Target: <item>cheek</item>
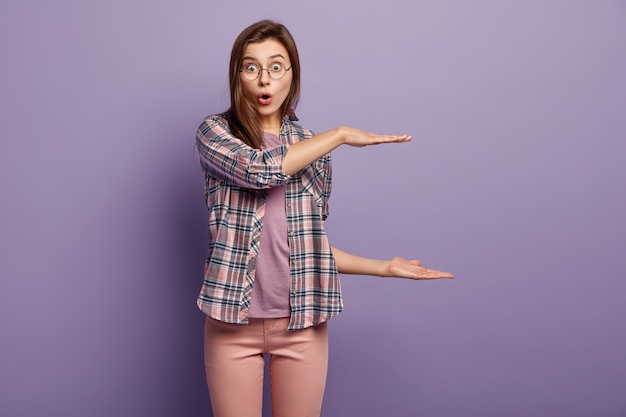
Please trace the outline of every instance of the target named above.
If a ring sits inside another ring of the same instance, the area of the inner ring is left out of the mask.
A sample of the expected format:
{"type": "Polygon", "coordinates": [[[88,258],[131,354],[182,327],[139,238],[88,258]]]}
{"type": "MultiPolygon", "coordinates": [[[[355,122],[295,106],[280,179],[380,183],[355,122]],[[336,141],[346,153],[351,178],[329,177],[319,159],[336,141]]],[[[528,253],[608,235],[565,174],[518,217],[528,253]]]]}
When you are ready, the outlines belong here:
{"type": "Polygon", "coordinates": [[[290,93],[292,86],[292,85],[291,81],[285,83],[282,90],[283,90],[283,95],[284,93],[285,97],[290,93]]]}

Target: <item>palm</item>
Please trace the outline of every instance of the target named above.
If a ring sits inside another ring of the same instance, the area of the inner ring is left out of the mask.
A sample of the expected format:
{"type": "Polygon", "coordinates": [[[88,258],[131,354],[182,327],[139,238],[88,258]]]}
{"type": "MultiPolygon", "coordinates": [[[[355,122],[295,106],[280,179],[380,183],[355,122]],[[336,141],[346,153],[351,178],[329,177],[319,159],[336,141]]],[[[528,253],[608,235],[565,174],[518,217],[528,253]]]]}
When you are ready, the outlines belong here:
{"type": "Polygon", "coordinates": [[[389,263],[388,272],[387,276],[420,280],[425,280],[447,278],[454,278],[453,274],[447,272],[426,268],[422,266],[420,261],[416,260],[409,260],[398,257],[393,257],[389,263]]]}

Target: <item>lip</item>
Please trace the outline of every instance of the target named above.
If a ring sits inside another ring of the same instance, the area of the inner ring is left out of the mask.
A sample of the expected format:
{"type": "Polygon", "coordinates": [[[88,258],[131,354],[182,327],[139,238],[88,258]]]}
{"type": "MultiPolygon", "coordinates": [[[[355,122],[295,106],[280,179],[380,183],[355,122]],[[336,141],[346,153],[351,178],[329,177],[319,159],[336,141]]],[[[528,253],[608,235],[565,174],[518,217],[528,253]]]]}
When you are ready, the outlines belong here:
{"type": "Polygon", "coordinates": [[[267,105],[271,104],[272,100],[272,95],[269,93],[265,92],[263,93],[258,95],[257,99],[260,104],[263,105],[267,105]]]}

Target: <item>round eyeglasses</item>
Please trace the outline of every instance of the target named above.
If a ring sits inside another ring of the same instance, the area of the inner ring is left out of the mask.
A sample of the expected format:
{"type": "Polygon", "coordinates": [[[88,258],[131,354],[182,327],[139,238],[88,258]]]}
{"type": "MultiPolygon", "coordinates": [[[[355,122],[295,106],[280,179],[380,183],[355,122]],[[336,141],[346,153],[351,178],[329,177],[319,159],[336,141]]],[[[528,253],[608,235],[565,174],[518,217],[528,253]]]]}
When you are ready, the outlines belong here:
{"type": "Polygon", "coordinates": [[[251,63],[247,64],[239,71],[246,80],[253,81],[259,78],[261,71],[266,71],[271,79],[276,81],[282,79],[286,74],[292,67],[286,68],[281,62],[275,62],[270,64],[268,68],[263,68],[256,64],[251,63]]]}

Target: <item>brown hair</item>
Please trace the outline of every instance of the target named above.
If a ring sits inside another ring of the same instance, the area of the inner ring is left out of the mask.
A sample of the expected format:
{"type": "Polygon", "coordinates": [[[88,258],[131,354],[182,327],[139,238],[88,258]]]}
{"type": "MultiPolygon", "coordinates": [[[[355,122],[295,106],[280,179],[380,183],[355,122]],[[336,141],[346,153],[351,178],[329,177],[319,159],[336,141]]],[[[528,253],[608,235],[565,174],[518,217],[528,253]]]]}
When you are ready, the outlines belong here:
{"type": "Polygon", "coordinates": [[[249,44],[260,42],[270,39],[280,42],[288,52],[291,63],[292,81],[289,93],[281,107],[281,117],[284,118],[290,111],[296,107],[300,94],[300,63],[295,41],[290,33],[284,25],[270,20],[261,20],[249,26],[241,32],[235,41],[231,53],[229,72],[231,106],[225,113],[232,133],[253,148],[261,149],[263,142],[263,134],[258,112],[253,102],[243,94],[241,83],[240,72],[245,51],[249,44]]]}

